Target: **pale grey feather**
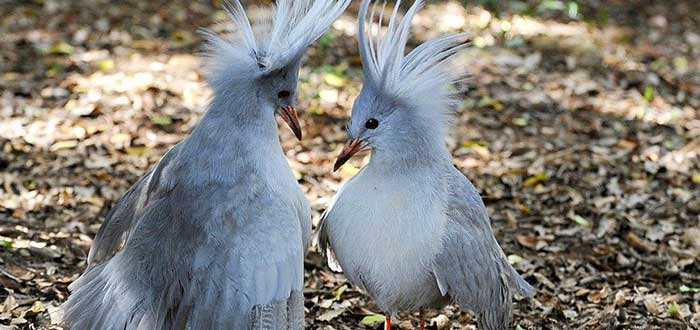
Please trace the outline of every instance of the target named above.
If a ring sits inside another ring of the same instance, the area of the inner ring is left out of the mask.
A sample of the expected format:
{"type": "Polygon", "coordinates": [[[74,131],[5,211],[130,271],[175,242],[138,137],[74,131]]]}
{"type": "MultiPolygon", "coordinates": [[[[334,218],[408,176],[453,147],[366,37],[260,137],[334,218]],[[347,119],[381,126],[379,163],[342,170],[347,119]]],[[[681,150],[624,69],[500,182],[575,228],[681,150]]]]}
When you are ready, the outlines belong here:
{"type": "Polygon", "coordinates": [[[318,250],[321,255],[326,258],[327,263],[329,267],[332,271],[339,272],[343,271],[332,248],[331,241],[330,237],[331,233],[326,226],[329,212],[333,205],[330,205],[323,213],[320,218],[316,231],[314,243],[318,250]]]}
{"type": "MultiPolygon", "coordinates": [[[[88,271],[70,287],[73,293],[65,306],[65,321],[71,329],[238,329],[255,329],[254,324],[275,324],[277,329],[301,329],[299,319],[303,320],[303,304],[294,294],[303,290],[303,272],[301,268],[306,242],[302,241],[309,229],[299,225],[310,222],[303,195],[282,196],[265,182],[270,174],[247,167],[241,175],[220,183],[208,182],[202,185],[187,183],[191,175],[187,170],[188,157],[173,157],[165,171],[159,171],[160,163],[152,173],[150,192],[138,217],[129,228],[123,248],[108,259],[94,261],[88,271]],[[261,309],[276,311],[260,316],[254,311],[261,309]],[[278,309],[286,312],[277,315],[278,309]],[[301,220],[299,214],[308,216],[301,220]],[[239,185],[249,189],[240,190],[239,185]]],[[[124,237],[119,231],[103,231],[100,240],[96,241],[96,247],[108,247],[100,241],[109,237],[124,237]]],[[[142,179],[132,191],[141,190],[142,179]]],[[[133,206],[121,202],[115,207],[129,207],[133,206]]],[[[206,153],[207,147],[203,145],[200,150],[206,153]]]]}
{"type": "Polygon", "coordinates": [[[190,136],[175,147],[150,171],[129,190],[108,215],[95,240],[85,273],[70,286],[72,294],[64,305],[66,327],[75,330],[168,330],[172,329],[203,330],[231,329],[260,330],[267,329],[298,330],[303,328],[303,259],[309,243],[311,230],[310,208],[285,158],[280,144],[275,115],[279,108],[288,108],[295,96],[301,52],[331,24],[348,4],[350,0],[303,0],[304,9],[284,0],[276,12],[273,25],[305,22],[302,27],[311,25],[310,19],[315,19],[312,34],[299,39],[297,27],[270,39],[283,44],[283,38],[293,38],[293,49],[266,49],[266,55],[275,56],[275,70],[269,71],[268,63],[248,51],[264,44],[255,38],[240,4],[236,0],[230,7],[231,17],[243,35],[240,39],[228,40],[208,34],[205,70],[214,95],[207,111],[190,136]],[[276,56],[273,52],[298,52],[297,56],[276,56]],[[287,16],[309,14],[304,18],[287,16]]]}
{"type": "Polygon", "coordinates": [[[88,268],[94,265],[112,257],[123,245],[127,239],[136,219],[147,202],[149,193],[155,185],[151,185],[151,180],[154,175],[157,179],[165,167],[167,167],[173,155],[177,154],[178,145],[176,145],[150,170],[135,183],[118,201],[107,214],[103,223],[96,235],[88,256],[88,268]]]}
{"type": "Polygon", "coordinates": [[[450,87],[451,83],[460,80],[461,75],[455,75],[449,66],[451,57],[470,45],[468,38],[471,33],[462,33],[435,38],[420,45],[406,54],[406,46],[410,33],[412,19],[424,5],[424,1],[414,1],[401,19],[399,9],[402,0],[397,0],[390,15],[386,20],[384,14],[386,3],[380,7],[376,6],[379,1],[363,1],[360,7],[358,23],[359,48],[363,63],[364,85],[370,85],[386,96],[414,104],[416,113],[421,116],[421,120],[431,123],[433,130],[443,134],[455,109],[455,103],[458,90],[450,87]],[[388,20],[386,28],[382,31],[381,24],[388,20]]]}
{"type": "Polygon", "coordinates": [[[465,35],[448,36],[426,41],[404,56],[411,19],[422,5],[423,1],[415,0],[403,19],[399,19],[399,2],[395,4],[384,32],[374,37],[372,23],[377,16],[383,21],[383,5],[378,16],[376,2],[362,0],[359,21],[360,51],[363,61],[365,83],[353,106],[348,132],[351,142],[346,147],[359,144],[372,151],[369,163],[341,188],[321,220],[318,236],[319,250],[326,254],[332,267],[337,262],[351,283],[367,291],[379,308],[390,314],[430,307],[438,307],[452,301],[475,311],[482,329],[501,330],[507,328],[511,318],[513,295],[531,296],[533,290],[508,263],[493,234],[485,207],[477,192],[468,180],[454,168],[444,141],[446,127],[453,112],[455,92],[449,88],[455,76],[444,64],[465,46],[459,42],[465,35]],[[370,29],[366,30],[366,21],[370,21],[370,29]]]}
{"type": "Polygon", "coordinates": [[[278,0],[273,8],[270,20],[253,28],[239,0],[230,0],[226,8],[233,25],[232,29],[236,31],[232,40],[226,40],[217,36],[210,32],[204,31],[205,36],[210,42],[209,53],[214,55],[207,65],[206,75],[210,81],[224,79],[227,71],[226,66],[243,61],[256,63],[259,68],[258,73],[263,75],[272,73],[283,68],[290,63],[299,61],[307,47],[323,35],[337,18],[345,11],[351,0],[278,0]]]}
{"type": "Polygon", "coordinates": [[[138,202],[145,193],[145,188],[148,184],[148,180],[152,172],[152,170],[145,175],[125,193],[107,214],[103,223],[95,237],[87,259],[88,267],[106,260],[112,257],[122,246],[132,228],[134,220],[136,219],[135,215],[139,210],[138,202]]]}
{"type": "MultiPolygon", "coordinates": [[[[334,197],[331,202],[321,215],[314,236],[313,242],[320,254],[326,258],[329,268],[333,271],[338,272],[342,272],[342,268],[332,248],[330,236],[332,232],[327,227],[327,222],[329,214],[338,198],[342,195],[342,186],[341,188],[334,197]]],[[[352,177],[346,184],[347,185],[352,181],[352,177]]]]}
{"type": "Polygon", "coordinates": [[[512,299],[515,294],[530,298],[534,293],[534,289],[512,268],[493,234],[486,209],[477,191],[468,179],[454,168],[448,176],[449,203],[448,208],[448,225],[443,238],[444,243],[442,251],[436,256],[433,270],[442,294],[447,295],[460,305],[475,310],[481,329],[492,330],[504,329],[510,324],[512,299]]]}

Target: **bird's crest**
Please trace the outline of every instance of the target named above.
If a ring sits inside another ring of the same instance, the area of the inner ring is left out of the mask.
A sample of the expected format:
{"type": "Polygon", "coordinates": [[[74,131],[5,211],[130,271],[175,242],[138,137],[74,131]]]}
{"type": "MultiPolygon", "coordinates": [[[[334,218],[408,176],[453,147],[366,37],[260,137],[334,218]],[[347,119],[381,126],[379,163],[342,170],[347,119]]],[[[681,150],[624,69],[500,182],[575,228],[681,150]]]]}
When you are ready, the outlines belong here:
{"type": "Polygon", "coordinates": [[[408,100],[420,110],[424,110],[426,117],[437,120],[445,126],[454,108],[454,98],[458,91],[451,86],[463,77],[452,73],[448,68],[450,59],[461,50],[469,46],[468,33],[453,34],[430,40],[418,46],[407,54],[405,52],[410,33],[412,19],[423,5],[423,0],[415,0],[402,19],[399,16],[400,0],[395,3],[385,29],[382,32],[382,24],[387,21],[384,15],[386,8],[386,1],[380,6],[374,0],[363,0],[359,14],[358,32],[360,53],[363,61],[365,84],[370,84],[383,93],[401,100],[408,100]]]}
{"type": "Polygon", "coordinates": [[[225,38],[210,31],[202,31],[207,42],[205,52],[210,61],[210,71],[231,63],[243,60],[256,62],[261,74],[269,73],[284,67],[300,59],[307,47],[323,35],[330,26],[343,12],[352,0],[277,0],[275,5],[271,8],[269,18],[259,20],[253,26],[239,0],[229,0],[224,7],[233,25],[236,34],[231,38],[225,38]]]}

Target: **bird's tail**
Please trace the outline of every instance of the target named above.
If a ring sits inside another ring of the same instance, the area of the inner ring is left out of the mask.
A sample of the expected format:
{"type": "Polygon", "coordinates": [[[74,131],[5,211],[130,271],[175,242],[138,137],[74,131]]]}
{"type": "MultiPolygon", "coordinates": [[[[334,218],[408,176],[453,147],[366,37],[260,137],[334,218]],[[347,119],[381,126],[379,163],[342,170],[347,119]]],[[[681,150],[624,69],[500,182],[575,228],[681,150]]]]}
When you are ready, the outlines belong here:
{"type": "Polygon", "coordinates": [[[280,301],[267,304],[254,306],[251,315],[251,330],[264,330],[273,329],[296,330],[300,330],[304,329],[303,293],[297,291],[292,291],[291,295],[287,301],[280,301]]]}
{"type": "Polygon", "coordinates": [[[512,298],[514,293],[510,284],[511,279],[503,273],[501,273],[501,284],[498,297],[492,297],[491,305],[482,306],[474,308],[478,321],[478,329],[487,330],[505,330],[510,327],[512,320],[512,298]]]}
{"type": "Polygon", "coordinates": [[[478,319],[479,329],[490,330],[507,330],[512,321],[512,299],[515,294],[527,298],[531,298],[535,293],[535,289],[528,283],[524,279],[504,258],[503,258],[500,293],[499,298],[494,301],[495,305],[475,309],[478,319]]]}
{"type": "MultiPolygon", "coordinates": [[[[91,330],[95,329],[108,330],[125,329],[128,324],[132,323],[141,324],[147,328],[153,328],[149,322],[153,321],[146,317],[139,318],[137,314],[137,302],[128,302],[130,295],[120,281],[116,281],[103,264],[92,268],[69,286],[72,293],[68,300],[62,307],[64,311],[63,323],[70,330],[91,330]]],[[[128,329],[135,329],[140,327],[135,326],[128,329]]]]}
{"type": "Polygon", "coordinates": [[[528,298],[532,298],[536,292],[535,288],[530,285],[523,277],[514,270],[513,271],[513,276],[515,280],[517,288],[517,294],[523,297],[528,298]]]}

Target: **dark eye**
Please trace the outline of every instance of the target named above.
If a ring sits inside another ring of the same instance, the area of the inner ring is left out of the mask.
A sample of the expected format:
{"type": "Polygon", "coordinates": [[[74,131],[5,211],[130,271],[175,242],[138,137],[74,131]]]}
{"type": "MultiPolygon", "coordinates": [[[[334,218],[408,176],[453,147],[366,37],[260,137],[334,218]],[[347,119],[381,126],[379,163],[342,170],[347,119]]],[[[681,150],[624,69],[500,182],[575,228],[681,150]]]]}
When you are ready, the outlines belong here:
{"type": "Polygon", "coordinates": [[[365,127],[368,129],[375,129],[378,127],[379,123],[376,119],[372,118],[369,118],[365,124],[365,127]]]}
{"type": "Polygon", "coordinates": [[[285,90],[278,92],[278,97],[281,98],[285,98],[290,96],[292,94],[289,91],[285,90]]]}

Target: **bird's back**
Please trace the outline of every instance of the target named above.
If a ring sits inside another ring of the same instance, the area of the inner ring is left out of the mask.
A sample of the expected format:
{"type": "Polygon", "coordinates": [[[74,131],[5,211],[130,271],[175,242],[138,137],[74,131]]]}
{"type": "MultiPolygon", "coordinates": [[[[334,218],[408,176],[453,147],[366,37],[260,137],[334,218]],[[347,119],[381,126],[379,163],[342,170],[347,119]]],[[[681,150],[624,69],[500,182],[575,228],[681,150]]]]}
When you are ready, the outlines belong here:
{"type": "Polygon", "coordinates": [[[307,205],[297,185],[293,190],[279,188],[289,186],[284,179],[273,186],[267,182],[269,173],[238,171],[239,177],[228,180],[210,180],[200,184],[191,177],[192,168],[182,165],[177,146],[147,176],[136,184],[115,207],[106,220],[91,251],[92,259],[87,271],[70,287],[73,293],[65,305],[65,323],[71,329],[267,329],[273,323],[275,329],[301,329],[303,325],[303,258],[309,229],[304,228],[309,221],[307,205]]]}

